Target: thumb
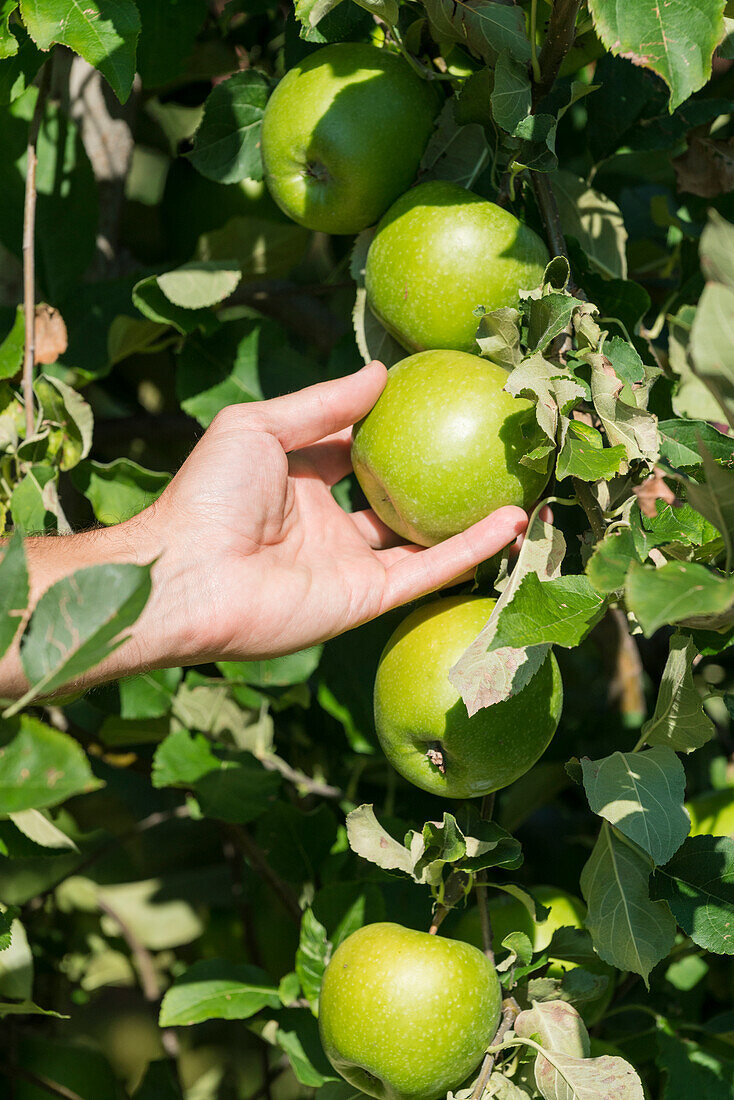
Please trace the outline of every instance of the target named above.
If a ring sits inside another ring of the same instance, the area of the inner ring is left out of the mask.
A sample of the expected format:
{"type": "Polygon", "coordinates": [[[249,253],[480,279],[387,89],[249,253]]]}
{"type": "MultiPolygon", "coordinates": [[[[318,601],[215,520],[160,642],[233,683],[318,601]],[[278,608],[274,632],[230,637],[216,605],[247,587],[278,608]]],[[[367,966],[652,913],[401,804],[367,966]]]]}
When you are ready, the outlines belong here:
{"type": "Polygon", "coordinates": [[[309,387],[285,396],[258,403],[241,406],[249,428],[263,430],[276,437],[286,452],[306,446],[350,426],[367,414],[376,402],[386,384],[387,372],[383,364],[373,361],[356,373],[309,387]]]}

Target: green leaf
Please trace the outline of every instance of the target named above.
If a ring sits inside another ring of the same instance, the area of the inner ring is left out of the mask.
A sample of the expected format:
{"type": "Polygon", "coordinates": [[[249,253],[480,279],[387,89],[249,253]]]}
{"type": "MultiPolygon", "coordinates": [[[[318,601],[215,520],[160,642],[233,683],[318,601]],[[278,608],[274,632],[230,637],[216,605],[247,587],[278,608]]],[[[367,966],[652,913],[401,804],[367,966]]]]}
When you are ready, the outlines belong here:
{"type": "Polygon", "coordinates": [[[670,639],[669,654],[663,674],[653,716],[643,725],[641,733],[645,743],[652,745],[666,745],[675,751],[692,752],[714,737],[715,727],[704,711],[701,696],[693,681],[693,662],[698,653],[692,639],[676,632],[670,639]]]}
{"type": "Polygon", "coordinates": [[[552,189],[557,201],[564,236],[576,238],[594,270],[609,278],[627,279],[626,245],[627,235],[622,215],[616,203],[600,192],[588,186],[585,181],[566,171],[556,171],[551,178],[552,189]]]}
{"type": "Polygon", "coordinates": [[[197,336],[188,340],[177,360],[177,393],[183,409],[205,428],[210,424],[217,412],[229,404],[262,399],[315,382],[320,378],[312,364],[289,345],[281,328],[272,322],[248,317],[225,324],[209,337],[197,336]]]}
{"type": "MultiPolygon", "coordinates": [[[[687,495],[692,505],[717,528],[723,537],[726,549],[726,571],[730,572],[734,566],[734,467],[724,467],[716,461],[703,442],[699,446],[706,481],[699,484],[687,482],[687,495]]],[[[730,440],[730,460],[734,453],[734,440],[730,440]]]]}
{"type": "Polygon", "coordinates": [[[0,565],[0,658],[6,653],[16,635],[28,603],[29,586],[23,540],[20,532],[16,532],[5,544],[5,549],[0,565]]]}
{"type": "Polygon", "coordinates": [[[184,674],[181,668],[172,668],[145,672],[119,681],[120,705],[120,718],[132,721],[159,718],[168,714],[172,707],[174,694],[184,674]]]}
{"type": "Polygon", "coordinates": [[[670,88],[670,113],[709,80],[711,75],[712,55],[724,35],[723,0],[687,0],[686,4],[672,3],[663,6],[656,0],[590,0],[589,6],[598,36],[607,49],[657,73],[670,88]]]}
{"type": "Polygon", "coordinates": [[[150,567],[127,564],[108,564],[85,568],[52,585],[38,601],[22,639],[21,656],[24,672],[32,688],[27,698],[50,692],[79,677],[107,657],[126,640],[122,635],[138,618],[148,599],[151,589],[150,567]]]}
{"type": "Polygon", "coordinates": [[[666,1078],[664,1100],[689,1100],[693,1097],[702,1097],[706,1100],[729,1100],[734,1093],[734,1062],[720,1057],[709,1048],[700,1045],[687,1036],[675,1035],[667,1023],[659,1020],[657,1034],[657,1066],[666,1078]]]}
{"type": "Polygon", "coordinates": [[[0,722],[0,814],[4,815],[56,805],[73,796],[94,790],[103,785],[92,776],[88,758],[74,739],[46,725],[39,720],[24,714],[18,718],[0,722]]]}
{"type": "Polygon", "coordinates": [[[261,661],[243,662],[220,662],[218,666],[225,674],[229,680],[241,680],[245,683],[264,689],[286,686],[301,683],[309,679],[318,667],[324,646],[319,645],[284,656],[261,661]]]}
{"type": "Polygon", "coordinates": [[[693,626],[707,627],[709,618],[719,619],[734,606],[734,577],[722,578],[698,563],[669,562],[657,568],[645,566],[633,562],[628,572],[625,591],[628,608],[634,613],[647,638],[664,625],[682,623],[693,626]]]}
{"type": "Polygon", "coordinates": [[[190,787],[209,772],[216,770],[222,765],[219,758],[215,755],[207,738],[202,734],[192,734],[185,730],[181,729],[172,732],[159,744],[154,756],[151,780],[154,787],[159,788],[174,786],[190,787]]]}
{"type": "Polygon", "coordinates": [[[424,0],[424,5],[433,31],[439,41],[460,44],[489,65],[494,65],[503,51],[521,63],[530,61],[530,44],[526,33],[524,16],[521,9],[490,0],[477,0],[471,5],[458,5],[451,0],[424,0]]]}
{"type": "Polygon", "coordinates": [[[533,1005],[532,1009],[523,1011],[517,1016],[513,1029],[518,1036],[535,1039],[544,1049],[580,1059],[588,1059],[590,1053],[589,1036],[586,1028],[577,1010],[565,1002],[558,1000],[533,1005]]]}
{"type": "Polygon", "coordinates": [[[558,168],[558,160],[555,153],[555,143],[557,127],[557,118],[546,114],[534,114],[526,117],[518,124],[513,135],[520,139],[520,144],[515,156],[515,165],[535,171],[552,172],[558,168]]]}
{"type": "Polygon", "coordinates": [[[680,926],[698,946],[717,954],[734,955],[734,842],[731,838],[703,835],[689,838],[669,863],[656,871],[651,884],[651,896],[667,902],[680,926]]]}
{"type": "Polygon", "coordinates": [[[199,310],[219,304],[233,293],[241,279],[240,269],[229,260],[195,260],[157,277],[158,285],[168,300],[176,306],[188,310],[199,310]]]}
{"type": "Polygon", "coordinates": [[[213,320],[211,312],[207,309],[199,310],[191,310],[175,305],[165,296],[158,283],[158,276],[152,275],[141,280],[133,287],[132,300],[137,309],[149,320],[159,325],[172,326],[183,335],[189,335],[201,327],[208,327],[213,320]]]}
{"type": "Polygon", "coordinates": [[[592,353],[588,358],[592,369],[591,386],[593,403],[611,444],[624,446],[629,460],[642,460],[652,464],[659,458],[659,439],[656,416],[622,400],[623,382],[616,374],[609,359],[602,355],[592,353]]]}
{"type": "Polygon", "coordinates": [[[231,217],[222,227],[202,234],[197,243],[197,257],[204,261],[226,261],[230,265],[235,265],[244,280],[271,279],[285,276],[304,257],[310,238],[310,232],[295,223],[244,215],[231,217]]]}
{"type": "Polygon", "coordinates": [[[61,455],[60,470],[65,471],[72,469],[88,454],[92,444],[93,428],[93,416],[91,408],[76,390],[53,376],[42,375],[35,380],[34,388],[43,418],[52,429],[52,439],[57,436],[61,455]]]}
{"type": "MultiPolygon", "coordinates": [[[[0,1001],[11,999],[23,1002],[30,1002],[33,989],[34,965],[33,956],[28,941],[24,925],[17,918],[12,921],[10,943],[0,953],[0,1001]]],[[[12,909],[5,912],[10,914],[12,909]]]]}
{"type": "Polygon", "coordinates": [[[83,462],[72,471],[71,478],[76,488],[89,500],[96,519],[106,526],[117,524],[141,512],[159,497],[171,479],[170,474],[146,469],[130,459],[120,458],[106,464],[91,460],[83,462]]]}
{"type": "Polygon", "coordinates": [[[503,307],[497,310],[489,312],[482,311],[476,335],[476,339],[481,355],[504,367],[509,371],[518,366],[522,357],[520,346],[520,311],[512,307],[503,307]]]}
{"type": "Polygon", "coordinates": [[[526,66],[518,62],[507,50],[503,50],[497,61],[494,72],[494,86],[491,95],[492,114],[497,125],[511,135],[519,124],[530,112],[532,103],[532,90],[529,75],[526,66]]]}
{"type": "Polygon", "coordinates": [[[331,945],[328,939],[326,930],[314,915],[311,908],[305,910],[302,918],[299,945],[296,952],[295,968],[306,1000],[310,1003],[314,1015],[318,1015],[319,996],[324,975],[331,953],[331,945]]]}
{"type": "Polygon", "coordinates": [[[0,345],[0,380],[10,379],[17,375],[21,368],[23,360],[25,341],[25,318],[23,308],[19,306],[16,311],[13,327],[0,345]]]}
{"type": "Polygon", "coordinates": [[[559,481],[571,476],[590,483],[600,480],[609,480],[617,474],[627,461],[627,451],[621,443],[613,447],[604,447],[601,435],[594,429],[580,421],[571,421],[568,425],[565,438],[558,456],[556,471],[556,476],[559,481]]]}
{"type": "Polygon", "coordinates": [[[412,876],[413,870],[413,860],[410,852],[405,846],[395,839],[381,826],[376,817],[372,805],[363,805],[348,814],[346,824],[348,838],[350,846],[355,853],[385,870],[398,870],[412,876]]]}
{"type": "Polygon", "coordinates": [[[245,824],[262,814],[271,804],[280,786],[280,776],[265,769],[250,753],[238,753],[222,763],[218,770],[209,770],[195,782],[194,788],[201,809],[205,816],[231,823],[245,824]]]}
{"type": "Polygon", "coordinates": [[[733,443],[731,437],[725,435],[703,420],[676,419],[663,421],[658,424],[661,444],[660,456],[672,466],[677,467],[701,466],[702,458],[698,449],[699,441],[703,443],[714,459],[725,462],[731,458],[733,443]]]}
{"type": "Polygon", "coordinates": [[[627,573],[631,562],[637,559],[633,536],[630,528],[621,528],[607,534],[596,546],[586,565],[586,573],[597,591],[610,594],[624,589],[627,573]]]}
{"type": "Polygon", "coordinates": [[[570,329],[575,310],[585,304],[581,301],[566,293],[551,293],[526,301],[526,309],[528,320],[528,346],[531,351],[544,351],[557,336],[570,329]]]}
{"type": "Polygon", "coordinates": [[[604,818],[648,854],[656,865],[666,864],[688,835],[691,821],[683,805],[685,794],[685,772],[673,750],[662,745],[642,752],[632,753],[617,752],[596,762],[586,758],[581,761],[584,785],[592,811],[604,818]]]}
{"type": "Polygon", "coordinates": [[[523,577],[512,600],[502,611],[496,620],[496,630],[490,649],[551,644],[572,648],[578,645],[603,615],[606,601],[595,589],[586,576],[568,576],[542,581],[532,572],[523,577]]]}
{"type": "Polygon", "coordinates": [[[6,950],[11,946],[12,934],[12,926],[14,921],[20,914],[20,910],[14,906],[6,909],[0,910],[0,953],[6,950]]]}
{"type": "Polygon", "coordinates": [[[18,830],[28,839],[38,846],[49,849],[65,849],[78,850],[75,842],[53,823],[48,816],[37,809],[30,809],[9,814],[9,818],[18,830]]]}
{"type": "Polygon", "coordinates": [[[734,290],[734,225],[723,217],[717,210],[712,208],[708,212],[708,222],[701,237],[699,251],[702,271],[707,280],[723,284],[734,290]]]}
{"type": "Polygon", "coordinates": [[[0,60],[4,60],[17,55],[19,47],[18,42],[10,28],[10,19],[13,13],[18,8],[18,0],[4,0],[0,5],[0,60]]]}
{"type": "Polygon", "coordinates": [[[59,507],[57,487],[57,474],[52,466],[38,463],[31,466],[23,478],[15,485],[10,499],[11,511],[14,526],[24,534],[45,534],[58,529],[59,507]]]}
{"type": "Polygon", "coordinates": [[[605,821],[594,849],[581,874],[580,884],[588,909],[586,924],[592,936],[597,953],[605,961],[621,970],[628,970],[641,975],[646,984],[651,969],[671,951],[675,936],[675,922],[665,902],[650,900],[648,882],[653,866],[651,860],[634,845],[620,837],[605,821]]]}
{"type": "Polygon", "coordinates": [[[559,416],[568,416],[577,403],[586,396],[586,390],[567,368],[562,367],[544,358],[541,353],[537,352],[521,362],[511,373],[503,389],[515,396],[522,396],[536,402],[535,410],[538,424],[549,440],[555,444],[559,426],[559,416]]]}
{"type": "Polygon", "coordinates": [[[331,11],[344,1],[342,0],[296,0],[295,5],[295,15],[297,20],[305,26],[312,28],[317,26],[320,21],[331,11]]]}
{"type": "Polygon", "coordinates": [[[235,183],[247,178],[262,180],[263,170],[260,146],[260,134],[263,115],[269,92],[268,83],[262,75],[252,68],[238,73],[216,86],[206,100],[202,121],[194,137],[193,149],[188,156],[195,168],[204,176],[221,183],[235,183]]]}
{"type": "Polygon", "coordinates": [[[335,1081],[334,1073],[324,1054],[319,1037],[317,1021],[309,1011],[302,1009],[286,1009],[278,1013],[277,1019],[267,1023],[262,1036],[276,1045],[286,1054],[293,1072],[298,1082],[308,1087],[319,1087],[328,1081],[335,1081]]]}
{"type": "Polygon", "coordinates": [[[19,0],[23,22],[40,50],[47,50],[56,43],[69,47],[102,73],[121,102],[126,102],[132,88],[136,61],[136,45],[140,30],[140,16],[133,0],[87,0],[83,5],[74,0],[19,0]]]}
{"type": "Polygon", "coordinates": [[[212,1019],[239,1020],[248,1019],[264,1008],[277,1008],[280,1003],[275,986],[265,972],[253,966],[240,965],[217,959],[197,961],[182,975],[166,993],[161,1004],[159,1023],[161,1027],[188,1026],[212,1019]]]}
{"type": "Polygon", "coordinates": [[[107,340],[107,349],[109,364],[113,366],[136,354],[151,354],[161,350],[171,342],[172,335],[166,325],[153,321],[140,319],[120,314],[115,316],[109,328],[107,340]]]}
{"type": "Polygon", "coordinates": [[[423,154],[419,170],[421,182],[438,179],[453,182],[466,188],[471,188],[490,160],[490,152],[484,128],[478,123],[462,125],[457,122],[455,115],[454,99],[449,99],[439,114],[436,127],[423,154]]]}
{"type": "Polygon", "coordinates": [[[565,541],[560,531],[541,519],[537,509],[531,518],[520,553],[509,580],[494,608],[486,626],[449,672],[449,678],[461,695],[470,715],[485,707],[510,697],[522,689],[542,665],[549,652],[548,644],[519,648],[492,649],[492,644],[500,615],[511,602],[523,578],[529,574],[536,574],[541,581],[552,580],[558,576],[566,548],[565,541]]]}
{"type": "Polygon", "coordinates": [[[691,330],[690,349],[695,376],[705,384],[730,422],[734,421],[734,288],[712,282],[707,284],[700,299],[691,330]]]}

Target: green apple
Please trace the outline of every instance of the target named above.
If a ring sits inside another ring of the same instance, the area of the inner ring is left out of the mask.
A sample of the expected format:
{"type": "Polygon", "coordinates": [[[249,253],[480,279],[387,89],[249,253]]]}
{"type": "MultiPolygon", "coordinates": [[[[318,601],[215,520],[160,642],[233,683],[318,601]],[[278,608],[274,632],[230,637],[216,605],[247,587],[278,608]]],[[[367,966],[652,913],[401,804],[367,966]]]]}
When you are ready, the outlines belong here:
{"type": "Polygon", "coordinates": [[[269,100],[263,120],[261,144],[266,180],[274,200],[292,219],[308,228],[336,234],[354,234],[374,223],[414,179],[441,101],[434,88],[422,80],[400,56],[367,44],[343,43],[328,46],[307,57],[286,74],[269,100]]]}
{"type": "Polygon", "coordinates": [[[507,785],[526,772],[545,751],[557,727],[562,708],[562,683],[555,657],[550,653],[526,687],[510,698],[469,716],[465,705],[447,674],[484,627],[496,601],[467,595],[433,600],[412,612],[391,636],[380,659],[374,689],[375,726],[384,753],[397,771],[415,785],[434,794],[450,798],[477,798],[507,785]]]}
{"type": "MultiPolygon", "coordinates": [[[[494,951],[499,953],[503,939],[515,932],[522,932],[529,938],[536,953],[547,949],[555,932],[562,927],[583,928],[586,916],[586,907],[580,899],[553,885],[532,886],[533,896],[550,911],[545,921],[536,922],[522,903],[515,897],[505,894],[492,897],[489,902],[494,951]]],[[[578,1004],[578,1010],[587,1024],[592,1025],[603,1015],[613,994],[615,969],[596,957],[580,964],[575,961],[551,957],[547,976],[560,979],[565,972],[581,965],[592,974],[607,977],[608,983],[604,990],[592,1000],[578,1004]]],[[[455,932],[456,937],[481,948],[483,943],[479,911],[475,906],[462,915],[455,932]]]]}
{"type": "Polygon", "coordinates": [[[691,818],[690,836],[709,835],[717,837],[729,836],[734,838],[734,788],[729,788],[712,792],[693,799],[685,804],[691,818]]]}
{"type": "Polygon", "coordinates": [[[501,990],[495,969],[481,951],[470,945],[402,927],[393,923],[376,923],[357,930],[338,947],[326,969],[319,1001],[319,1027],[324,1050],[334,1068],[353,1086],[380,1100],[433,1100],[460,1086],[480,1062],[497,1029],[501,1009],[501,990]]]}
{"type": "Polygon", "coordinates": [[[353,468],[367,499],[380,518],[405,539],[429,546],[461,531],[503,505],[529,506],[540,495],[548,480],[550,464],[542,474],[520,462],[539,440],[533,404],[503,391],[508,371],[486,359],[456,351],[436,350],[412,355],[391,367],[385,389],[370,414],[355,427],[352,451],[353,468]]]}
{"type": "Polygon", "coordinates": [[[397,340],[410,350],[443,348],[473,351],[478,320],[473,310],[482,305],[486,311],[519,304],[519,290],[538,287],[550,255],[536,233],[518,220],[513,214],[455,184],[439,180],[418,185],[399,198],[382,218],[368,252],[365,275],[368,299],[371,309],[397,340]]]}

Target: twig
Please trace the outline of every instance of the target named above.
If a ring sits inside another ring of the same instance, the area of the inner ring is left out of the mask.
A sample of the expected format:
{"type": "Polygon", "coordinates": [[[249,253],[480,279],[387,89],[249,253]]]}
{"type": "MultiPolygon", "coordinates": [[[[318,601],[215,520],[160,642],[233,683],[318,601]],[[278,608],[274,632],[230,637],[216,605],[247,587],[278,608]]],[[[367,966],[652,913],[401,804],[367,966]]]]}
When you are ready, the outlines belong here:
{"type": "Polygon", "coordinates": [[[302,916],[302,912],[296,896],[290,886],[281,879],[269,864],[264,854],[245,827],[235,825],[230,827],[230,834],[235,842],[240,848],[252,868],[270,887],[280,900],[296,925],[300,927],[302,916]]]}
{"type": "Polygon", "coordinates": [[[468,876],[464,871],[454,870],[450,874],[446,882],[444,893],[445,904],[439,904],[434,912],[429,929],[430,934],[435,935],[443,921],[454,906],[465,896],[468,883],[468,876]]]}
{"type": "MultiPolygon", "coordinates": [[[[496,1033],[490,1045],[494,1047],[503,1041],[505,1035],[511,1028],[520,1010],[518,1005],[514,998],[508,998],[503,1003],[502,1017],[496,1033]]],[[[480,1100],[488,1084],[493,1071],[497,1054],[487,1054],[484,1060],[480,1074],[470,1100],[480,1100]]]]}
{"type": "MultiPolygon", "coordinates": [[[[233,900],[239,912],[243,935],[250,958],[254,965],[262,968],[262,957],[252,918],[252,909],[245,896],[243,884],[243,856],[241,848],[236,845],[231,837],[223,831],[223,852],[230,871],[233,900]]],[[[269,1045],[262,1040],[260,1046],[261,1068],[264,1081],[256,1094],[266,1100],[273,1100],[271,1087],[274,1076],[271,1070],[269,1060],[269,1045]]]]}
{"type": "MultiPolygon", "coordinates": [[[[151,954],[140,941],[127,923],[109,903],[98,897],[97,904],[99,909],[116,923],[135,961],[144,997],[149,1004],[155,1005],[159,1002],[162,992],[151,954]]],[[[163,1029],[161,1033],[161,1041],[166,1054],[172,1059],[177,1059],[180,1053],[178,1038],[173,1029],[163,1029]]]]}
{"type": "MultiPolygon", "coordinates": [[[[483,950],[485,955],[494,967],[495,959],[493,944],[493,934],[486,890],[478,889],[475,891],[481,926],[483,950]]],[[[494,809],[495,793],[484,796],[481,804],[480,815],[485,820],[491,820],[494,809]]],[[[485,869],[477,873],[475,881],[477,886],[487,885],[487,873],[485,869]]]]}
{"type": "Polygon", "coordinates": [[[50,65],[47,61],[42,68],[37,97],[28,136],[22,249],[23,262],[25,343],[22,382],[22,389],[25,407],[26,437],[30,438],[34,434],[35,420],[33,387],[35,359],[35,222],[37,195],[36,179],[37,171],[37,145],[44,112],[50,77],[50,65]]]}
{"type": "Polygon", "coordinates": [[[549,246],[553,256],[561,256],[569,259],[562,228],[556,199],[549,180],[547,174],[542,172],[532,171],[530,175],[536,200],[544,225],[549,246]]]}
{"type": "Polygon", "coordinates": [[[576,21],[582,0],[554,0],[546,38],[539,57],[540,80],[536,82],[533,92],[534,103],[540,101],[552,88],[564,59],[574,42],[576,21]]]}
{"type": "Polygon", "coordinates": [[[587,483],[574,477],[572,480],[577,497],[583,508],[589,521],[595,542],[603,539],[606,529],[602,512],[600,507],[587,483]]]}
{"type": "Polygon", "coordinates": [[[0,1072],[10,1079],[17,1078],[24,1080],[46,1092],[50,1095],[65,1100],[84,1100],[78,1093],[44,1076],[35,1073],[15,1063],[7,1064],[0,1063],[0,1072]]]}

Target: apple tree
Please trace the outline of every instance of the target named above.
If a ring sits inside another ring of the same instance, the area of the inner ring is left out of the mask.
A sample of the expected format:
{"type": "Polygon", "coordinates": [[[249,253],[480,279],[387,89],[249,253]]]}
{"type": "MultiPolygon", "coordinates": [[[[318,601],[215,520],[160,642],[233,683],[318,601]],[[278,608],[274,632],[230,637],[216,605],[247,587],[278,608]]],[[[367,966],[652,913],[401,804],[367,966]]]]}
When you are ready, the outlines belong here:
{"type": "Polygon", "coordinates": [[[355,1100],[365,1094],[391,1100],[677,1100],[734,1096],[734,213],[734,20],[718,0],[148,0],[4,0],[0,15],[0,658],[18,644],[28,690],[0,711],[0,1080],[12,1100],[355,1100]],[[477,518],[461,496],[468,484],[495,504],[524,504],[531,515],[524,539],[451,589],[306,650],[263,662],[227,661],[143,673],[72,696],[67,686],[121,645],[151,596],[151,565],[110,564],[81,569],[45,590],[30,612],[25,536],[112,525],[149,507],[219,411],[349,373],[375,358],[392,368],[418,352],[442,369],[390,418],[365,419],[355,441],[355,470],[332,490],[346,512],[372,504],[397,532],[431,543],[477,518]],[[475,435],[426,458],[460,393],[460,359],[473,377],[499,379],[492,403],[478,387],[462,416],[475,435]],[[409,476],[425,498],[408,528],[397,482],[409,476]],[[522,422],[508,444],[506,420],[522,422]]]}

